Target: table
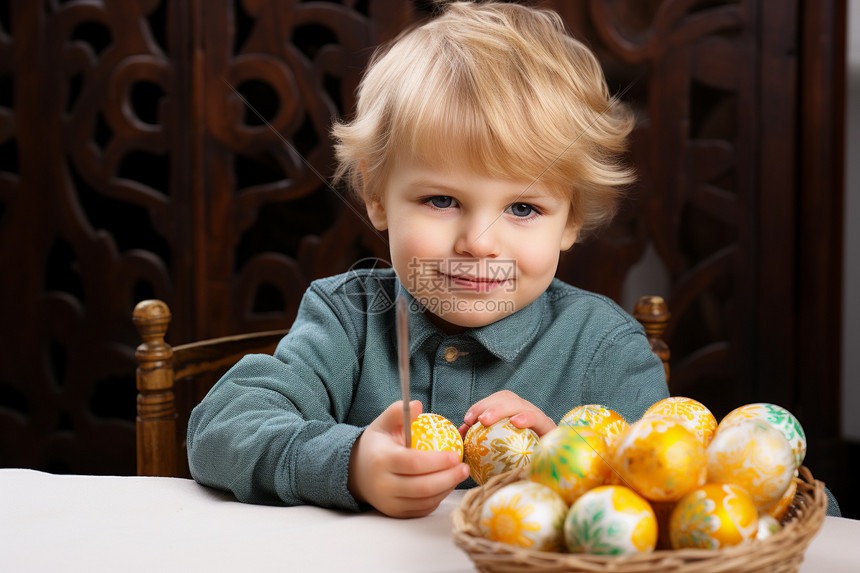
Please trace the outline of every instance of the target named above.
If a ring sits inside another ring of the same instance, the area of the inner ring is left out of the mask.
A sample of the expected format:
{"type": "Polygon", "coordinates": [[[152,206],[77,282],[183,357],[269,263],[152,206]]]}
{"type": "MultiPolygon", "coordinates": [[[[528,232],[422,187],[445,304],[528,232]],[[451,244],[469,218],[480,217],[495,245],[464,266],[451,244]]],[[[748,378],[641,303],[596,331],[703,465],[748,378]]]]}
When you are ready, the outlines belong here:
{"type": "MultiPolygon", "coordinates": [[[[170,478],[54,475],[31,470],[0,469],[0,571],[147,571],[344,571],[461,573],[475,570],[467,555],[454,544],[451,532],[451,515],[465,492],[454,491],[433,514],[421,519],[397,520],[372,512],[354,514],[306,506],[290,508],[241,504],[230,495],[203,487],[190,480],[170,478]]],[[[860,521],[829,517],[806,552],[802,573],[844,573],[860,571],[860,521]]]]}

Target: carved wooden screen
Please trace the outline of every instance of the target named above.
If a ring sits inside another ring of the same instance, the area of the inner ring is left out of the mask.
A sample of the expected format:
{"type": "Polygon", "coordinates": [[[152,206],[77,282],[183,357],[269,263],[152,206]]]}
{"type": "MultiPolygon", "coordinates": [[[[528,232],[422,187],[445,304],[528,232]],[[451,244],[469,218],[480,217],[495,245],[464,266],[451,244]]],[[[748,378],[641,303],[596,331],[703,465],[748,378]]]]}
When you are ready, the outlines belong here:
{"type": "MultiPolygon", "coordinates": [[[[326,184],[334,165],[328,131],[332,118],[350,113],[359,76],[374,47],[429,12],[429,3],[388,0],[305,2],[282,0],[204,0],[42,1],[15,0],[0,8],[0,258],[4,275],[0,356],[0,464],[84,472],[134,473],[132,352],[138,341],[129,320],[134,302],[152,295],[166,300],[175,314],[168,339],[173,342],[288,325],[309,281],[388,254],[383,241],[365,224],[345,193],[326,184]]],[[[802,39],[837,29],[841,0],[802,4],[796,0],[559,0],[548,2],[601,57],[611,88],[633,107],[639,117],[630,156],[641,177],[614,226],[564,256],[558,275],[572,283],[622,299],[631,273],[650,260],[648,272],[660,278],[670,305],[674,392],[699,398],[721,415],[742,402],[765,399],[797,409],[813,438],[836,438],[839,429],[799,381],[803,358],[796,355],[802,326],[815,323],[796,309],[802,288],[797,278],[810,264],[797,245],[798,205],[810,202],[802,186],[805,130],[814,126],[796,118],[809,92],[832,104],[838,96],[798,81],[810,61],[838,61],[842,47],[838,32],[815,44],[802,39]]],[[[839,124],[818,111],[827,141],[841,149],[839,124]]],[[[820,299],[813,304],[838,322],[838,308],[827,307],[820,299]]],[[[838,392],[838,375],[823,383],[828,393],[838,392]]],[[[838,227],[837,207],[825,214],[838,227]]],[[[811,285],[829,284],[830,272],[811,285]]]]}

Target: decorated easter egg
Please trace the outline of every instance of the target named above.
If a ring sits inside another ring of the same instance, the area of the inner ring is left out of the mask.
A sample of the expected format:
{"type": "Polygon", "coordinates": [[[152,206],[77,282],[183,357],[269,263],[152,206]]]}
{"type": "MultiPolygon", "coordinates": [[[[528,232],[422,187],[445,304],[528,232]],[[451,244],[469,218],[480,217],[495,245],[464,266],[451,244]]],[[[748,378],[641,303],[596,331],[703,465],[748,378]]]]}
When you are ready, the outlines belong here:
{"type": "Polygon", "coordinates": [[[781,527],[780,523],[773,517],[765,513],[759,512],[758,526],[757,530],[756,539],[763,540],[780,531],[781,527]]]}
{"type": "Polygon", "coordinates": [[[519,428],[510,423],[509,418],[504,418],[488,427],[479,422],[471,426],[467,432],[464,441],[464,458],[470,469],[470,474],[475,483],[482,484],[490,477],[516,469],[527,467],[530,463],[533,452],[539,441],[538,435],[531,428],[519,428]]]}
{"type": "Polygon", "coordinates": [[[678,422],[697,436],[705,448],[709,444],[717,428],[717,422],[710,410],[701,403],[693,399],[685,397],[669,397],[656,403],[646,410],[643,417],[651,415],[673,420],[678,422]]]}
{"type": "Polygon", "coordinates": [[[773,425],[781,431],[791,446],[795,457],[795,469],[799,468],[805,457],[807,449],[807,443],[804,431],[800,423],[788,410],[777,405],[766,403],[754,403],[738,407],[725,416],[720,422],[720,426],[724,427],[742,420],[751,419],[760,419],[773,425]]]}
{"type": "Polygon", "coordinates": [[[529,469],[530,480],[546,485],[561,495],[568,505],[572,504],[578,497],[590,489],[604,484],[612,468],[608,465],[609,450],[603,437],[586,427],[560,426],[544,435],[535,449],[529,469]]]}
{"type": "Polygon", "coordinates": [[[620,481],[650,501],[675,501],[706,482],[706,455],[700,439],[678,422],[655,417],[644,417],[631,425],[618,441],[612,459],[612,466],[618,474],[620,481]]]}
{"type": "Polygon", "coordinates": [[[670,518],[670,534],[672,546],[676,549],[685,548],[717,549],[735,545],[747,539],[755,538],[758,528],[758,512],[751,498],[742,487],[734,484],[710,483],[691,492],[679,500],[670,518]]]}
{"type": "Polygon", "coordinates": [[[503,486],[492,494],[483,504],[479,527],[482,537],[517,547],[543,551],[558,551],[564,549],[563,526],[564,520],[568,507],[558,494],[549,488],[534,482],[524,480],[503,486]]]}
{"type": "Polygon", "coordinates": [[[565,541],[569,552],[619,556],[648,552],[654,550],[657,539],[657,522],[654,512],[647,501],[625,486],[599,486],[585,493],[574,502],[566,516],[564,524],[565,541]]]}
{"type": "Polygon", "coordinates": [[[798,483],[798,478],[794,477],[781,498],[776,502],[763,510],[768,515],[780,521],[785,517],[794,500],[797,491],[798,483]]]}
{"type": "Polygon", "coordinates": [[[463,454],[463,440],[456,426],[444,417],[434,413],[421,413],[411,424],[411,448],[426,451],[454,451],[462,458],[463,454]]]}
{"type": "Polygon", "coordinates": [[[771,425],[758,419],[748,419],[718,429],[707,449],[707,461],[708,481],[737,484],[745,489],[752,498],[757,508],[764,509],[780,500],[791,483],[794,473],[795,458],[791,447],[781,432],[771,425]]]}
{"type": "Polygon", "coordinates": [[[612,447],[615,441],[628,427],[626,420],[617,412],[598,404],[587,404],[571,409],[561,420],[559,425],[587,426],[604,437],[608,446],[612,447]]]}

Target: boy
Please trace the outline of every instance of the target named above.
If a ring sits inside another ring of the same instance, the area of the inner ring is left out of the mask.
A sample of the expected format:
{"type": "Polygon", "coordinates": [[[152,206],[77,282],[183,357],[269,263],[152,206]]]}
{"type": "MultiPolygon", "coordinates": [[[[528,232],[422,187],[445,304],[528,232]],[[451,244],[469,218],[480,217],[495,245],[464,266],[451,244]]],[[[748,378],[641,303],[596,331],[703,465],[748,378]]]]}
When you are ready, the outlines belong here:
{"type": "Polygon", "coordinates": [[[248,356],[228,372],[194,411],[187,431],[191,472],[200,483],[230,490],[242,501],[317,505],[355,510],[369,505],[391,516],[426,516],[468,475],[468,467],[449,452],[422,452],[405,448],[397,367],[393,304],[378,304],[403,295],[410,303],[410,343],[413,419],[424,407],[461,425],[462,434],[478,420],[487,426],[508,415],[513,423],[545,435],[569,409],[584,403],[602,403],[634,422],[653,403],[669,395],[661,362],[651,351],[641,326],[609,300],[554,280],[560,253],[613,216],[621,187],[633,177],[618,161],[633,121],[610,97],[599,65],[588,49],[568,35],[556,14],[511,4],[452,3],[442,15],[400,37],[386,52],[374,58],[360,87],[355,119],[334,127],[340,165],[336,178],[346,178],[364,202],[373,227],[388,232],[393,270],[356,271],[312,283],[291,330],[273,356],[248,356]]]}

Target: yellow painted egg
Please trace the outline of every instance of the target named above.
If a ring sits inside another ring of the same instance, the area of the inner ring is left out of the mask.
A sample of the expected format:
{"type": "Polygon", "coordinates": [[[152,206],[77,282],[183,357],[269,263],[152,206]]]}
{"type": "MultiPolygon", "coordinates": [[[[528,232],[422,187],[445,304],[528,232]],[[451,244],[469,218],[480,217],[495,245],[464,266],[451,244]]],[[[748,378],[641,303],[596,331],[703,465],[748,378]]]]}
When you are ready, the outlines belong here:
{"type": "Polygon", "coordinates": [[[735,545],[745,540],[755,538],[758,528],[758,512],[751,498],[742,487],[734,484],[710,483],[684,496],[677,504],[670,518],[670,534],[672,547],[676,549],[687,548],[717,549],[735,545]]]}
{"type": "Polygon", "coordinates": [[[563,425],[544,435],[535,449],[529,469],[529,479],[547,486],[559,493],[568,505],[572,504],[580,495],[593,488],[604,484],[612,470],[608,464],[609,458],[609,449],[603,437],[591,429],[563,425]]]}
{"type": "Polygon", "coordinates": [[[603,436],[606,440],[608,446],[612,448],[616,439],[627,429],[628,424],[624,418],[615,411],[598,404],[587,404],[572,409],[560,420],[559,425],[587,426],[603,436]]]}
{"type": "Polygon", "coordinates": [[[612,459],[612,466],[623,483],[650,501],[675,501],[706,482],[706,459],[705,450],[699,438],[679,423],[655,417],[644,417],[631,425],[618,441],[612,459]]]}
{"type": "Polygon", "coordinates": [[[798,478],[794,477],[782,497],[774,504],[764,509],[765,513],[779,521],[781,521],[786,515],[794,500],[797,491],[798,483],[798,478]]]}
{"type": "Polygon", "coordinates": [[[462,458],[463,454],[463,440],[456,426],[446,418],[437,414],[429,413],[421,413],[411,424],[411,448],[426,451],[452,451],[462,458]]]}
{"type": "Polygon", "coordinates": [[[559,551],[564,549],[563,525],[568,506],[559,495],[549,488],[537,483],[524,480],[504,486],[493,493],[483,504],[479,528],[482,536],[490,540],[505,543],[512,546],[541,551],[559,551]]]}
{"type": "Polygon", "coordinates": [[[646,410],[642,417],[652,415],[673,420],[678,422],[699,437],[704,447],[709,444],[717,428],[717,420],[707,407],[693,399],[685,397],[669,397],[656,403],[646,410]]]}
{"type": "Polygon", "coordinates": [[[781,432],[771,425],[758,419],[748,419],[718,429],[707,449],[707,458],[708,482],[734,483],[746,489],[759,509],[764,509],[781,499],[790,485],[794,474],[794,454],[791,447],[781,432]]]}
{"type": "Polygon", "coordinates": [[[657,539],[657,521],[653,510],[647,501],[625,486],[600,486],[585,493],[577,499],[568,512],[564,524],[564,534],[567,547],[570,552],[618,556],[650,552],[654,550],[657,539]]]}
{"type": "Polygon", "coordinates": [[[516,469],[528,467],[535,448],[539,441],[538,435],[531,428],[519,428],[510,423],[509,418],[504,418],[488,427],[479,422],[470,427],[464,439],[464,458],[469,467],[472,479],[479,484],[484,484],[488,478],[516,469]]]}
{"type": "Polygon", "coordinates": [[[802,427],[798,420],[786,409],[774,404],[764,403],[754,403],[738,407],[725,416],[720,422],[720,426],[724,427],[743,420],[752,419],[758,419],[770,423],[781,431],[791,446],[795,457],[795,470],[801,466],[807,452],[807,441],[802,427]]]}
{"type": "Polygon", "coordinates": [[[774,518],[766,513],[759,512],[759,518],[756,539],[763,540],[780,531],[781,527],[780,523],[774,518]]]}

